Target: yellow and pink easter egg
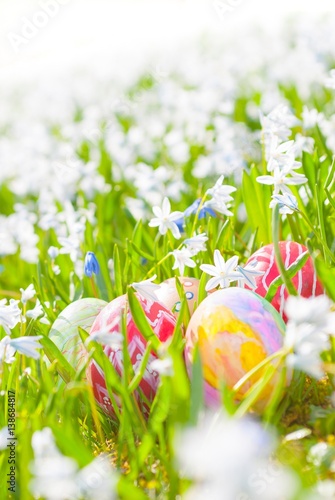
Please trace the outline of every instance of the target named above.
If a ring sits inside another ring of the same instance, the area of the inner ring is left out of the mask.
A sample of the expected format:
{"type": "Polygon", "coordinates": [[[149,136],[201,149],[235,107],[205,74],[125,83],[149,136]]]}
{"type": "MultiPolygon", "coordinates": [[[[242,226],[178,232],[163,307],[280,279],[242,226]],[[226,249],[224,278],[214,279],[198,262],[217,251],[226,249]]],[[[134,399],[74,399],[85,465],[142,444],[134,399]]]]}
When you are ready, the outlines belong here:
{"type": "MultiPolygon", "coordinates": [[[[160,289],[156,290],[155,293],[157,297],[157,300],[161,303],[177,317],[179,313],[181,306],[181,302],[176,285],[176,281],[175,278],[170,278],[160,284],[160,289]]],[[[179,280],[183,287],[187,301],[188,307],[191,316],[193,314],[198,298],[199,284],[199,280],[195,278],[179,277],[179,280]]]]}
{"type": "MultiPolygon", "coordinates": [[[[220,388],[223,382],[230,389],[248,372],[270,355],[282,348],[285,324],[276,310],[266,301],[254,293],[237,287],[220,290],[211,294],[198,306],[189,323],[186,334],[185,358],[189,373],[191,369],[195,347],[197,344],[202,362],[205,388],[205,400],[208,405],[214,407],[220,404],[220,388]]],[[[258,408],[262,408],[273,392],[278,373],[269,382],[259,398],[258,403],[258,408]]],[[[265,371],[259,370],[243,386],[235,398],[239,400],[262,375],[265,371]]]]}

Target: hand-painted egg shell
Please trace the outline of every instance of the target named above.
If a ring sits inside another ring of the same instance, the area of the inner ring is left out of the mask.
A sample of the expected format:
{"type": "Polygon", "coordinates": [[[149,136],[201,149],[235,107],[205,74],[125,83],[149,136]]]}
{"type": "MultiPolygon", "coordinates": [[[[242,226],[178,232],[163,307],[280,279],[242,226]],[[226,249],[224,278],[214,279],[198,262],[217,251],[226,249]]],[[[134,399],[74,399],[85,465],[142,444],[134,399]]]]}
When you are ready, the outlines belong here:
{"type": "MultiPolygon", "coordinates": [[[[254,293],[241,288],[236,287],[216,291],[204,299],[194,313],[189,323],[186,333],[185,359],[190,374],[194,348],[197,343],[202,363],[205,385],[205,401],[210,406],[217,406],[220,401],[220,381],[225,383],[231,389],[244,375],[268,356],[279,350],[282,346],[285,327],[283,320],[274,308],[266,301],[254,293]]],[[[258,402],[258,408],[262,408],[272,393],[277,377],[276,374],[260,396],[258,402]]],[[[251,386],[265,373],[261,369],[246,383],[237,395],[237,400],[241,398],[251,386]]]]}
{"type": "MultiPolygon", "coordinates": [[[[257,251],[248,259],[247,264],[256,261],[255,270],[264,272],[264,274],[254,278],[257,286],[253,291],[264,298],[271,284],[280,274],[276,263],[273,244],[269,244],[261,248],[257,251]]],[[[300,271],[292,278],[292,282],[298,292],[298,294],[306,298],[319,295],[323,293],[323,288],[317,278],[313,265],[312,259],[310,257],[300,271]]],[[[287,241],[283,241],[279,243],[280,252],[286,269],[295,262],[298,257],[308,250],[306,247],[295,242],[287,241]]],[[[278,289],[271,303],[280,313],[286,322],[287,319],[284,313],[285,302],[288,295],[285,285],[281,285],[278,289]]],[[[250,288],[246,284],[245,288],[250,288]]]]}
{"type": "Polygon", "coordinates": [[[94,298],[82,298],[68,305],[59,315],[53,324],[50,331],[49,337],[59,349],[73,368],[78,371],[83,367],[87,358],[87,352],[80,338],[78,330],[78,326],[89,332],[92,325],[96,317],[107,304],[105,301],[94,298]]]}
{"type": "MultiPolygon", "coordinates": [[[[160,289],[156,291],[157,300],[165,306],[169,310],[173,312],[176,317],[178,317],[181,305],[181,303],[177,288],[175,278],[171,278],[160,284],[160,289]]],[[[199,280],[195,278],[182,277],[178,278],[183,286],[185,292],[185,296],[187,300],[190,313],[192,315],[194,311],[198,297],[199,284],[199,280]]]]}
{"type": "MultiPolygon", "coordinates": [[[[126,294],[115,299],[106,306],[97,317],[90,331],[91,335],[102,329],[109,331],[111,335],[115,333],[116,343],[112,346],[104,346],[104,351],[110,360],[117,372],[121,377],[123,370],[123,363],[122,342],[120,342],[120,333],[121,331],[120,322],[127,303],[126,294]]],[[[138,295],[138,299],[144,311],[148,321],[159,340],[165,342],[172,336],[176,322],[175,318],[171,312],[166,309],[163,305],[157,302],[150,302],[138,295]]],[[[93,359],[88,366],[87,377],[93,388],[95,398],[101,408],[108,414],[114,416],[114,411],[107,390],[103,371],[93,359]]],[[[146,348],[147,343],[135,324],[130,311],[127,312],[127,332],[128,350],[135,373],[139,366],[146,348]]],[[[148,363],[139,387],[149,402],[153,400],[159,384],[159,374],[150,368],[150,364],[154,359],[158,359],[153,351],[149,357],[148,363]]],[[[140,402],[143,413],[147,413],[148,409],[147,405],[140,402]]],[[[115,401],[119,402],[117,396],[115,401]]]]}

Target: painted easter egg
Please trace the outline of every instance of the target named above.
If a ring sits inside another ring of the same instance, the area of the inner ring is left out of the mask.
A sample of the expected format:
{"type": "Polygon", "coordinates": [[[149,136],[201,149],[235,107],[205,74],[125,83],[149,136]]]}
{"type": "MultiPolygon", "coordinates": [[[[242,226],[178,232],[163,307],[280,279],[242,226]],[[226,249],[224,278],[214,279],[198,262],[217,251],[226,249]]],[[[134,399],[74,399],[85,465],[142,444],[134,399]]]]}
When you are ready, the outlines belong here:
{"type": "MultiPolygon", "coordinates": [[[[104,351],[120,376],[123,371],[123,360],[121,327],[120,323],[127,303],[127,296],[123,295],[115,299],[106,306],[96,318],[91,328],[90,335],[94,335],[101,331],[106,332],[111,335],[111,341],[104,345],[104,351]]],[[[148,321],[159,340],[165,342],[172,336],[176,322],[174,315],[160,303],[147,300],[138,295],[138,299],[148,321]]],[[[100,407],[108,414],[114,416],[114,411],[107,390],[103,371],[93,359],[87,368],[87,377],[93,388],[95,398],[100,407]]],[[[130,311],[127,311],[126,326],[128,350],[135,374],[140,365],[147,343],[135,324],[130,311]]],[[[150,364],[157,358],[154,352],[151,352],[143,377],[138,387],[149,403],[153,400],[159,384],[159,374],[150,368],[150,364]]],[[[144,414],[148,414],[148,406],[142,402],[137,391],[136,396],[144,414]]],[[[118,404],[118,399],[116,395],[115,399],[118,404]]]]}
{"type": "Polygon", "coordinates": [[[59,349],[73,368],[78,371],[83,367],[87,358],[87,352],[80,338],[78,330],[78,326],[89,332],[96,317],[107,304],[105,301],[95,298],[82,298],[68,305],[59,315],[53,324],[50,331],[49,337],[59,349]]]}
{"type": "MultiPolygon", "coordinates": [[[[160,284],[160,289],[156,290],[155,293],[159,302],[163,304],[167,309],[173,312],[177,318],[181,307],[181,303],[179,295],[177,290],[175,278],[171,278],[160,284]]],[[[192,315],[194,311],[198,297],[199,284],[199,280],[195,278],[181,277],[177,279],[179,279],[184,289],[190,313],[192,315]]]]}
{"type": "MultiPolygon", "coordinates": [[[[247,265],[256,260],[254,270],[261,271],[265,274],[255,277],[256,288],[253,291],[264,298],[271,284],[280,274],[275,259],[274,248],[273,244],[268,244],[257,251],[248,259],[247,265]]],[[[301,270],[292,278],[292,282],[296,289],[298,294],[306,298],[319,295],[323,293],[323,288],[317,278],[313,265],[312,259],[308,258],[301,270]]],[[[295,242],[287,241],[281,241],[279,245],[281,256],[286,269],[298,259],[303,253],[307,251],[306,247],[295,242]]],[[[278,310],[286,322],[286,317],[284,311],[285,304],[288,294],[285,285],[281,285],[277,290],[276,294],[271,302],[273,306],[278,310]]],[[[245,288],[250,288],[246,284],[245,288]]]]}
{"type": "MultiPolygon", "coordinates": [[[[228,388],[232,388],[245,374],[267,357],[280,349],[283,343],[283,334],[285,330],[285,324],[276,310],[266,301],[251,291],[235,287],[221,290],[214,292],[204,299],[194,313],[189,323],[186,334],[185,360],[190,374],[194,353],[194,349],[197,344],[202,363],[205,387],[205,401],[209,406],[214,407],[220,403],[220,385],[224,382],[228,388]]],[[[260,395],[256,406],[259,410],[269,398],[275,385],[278,375],[276,374],[260,395]]],[[[265,371],[259,370],[243,386],[235,398],[240,400],[247,391],[262,375],[265,371]]]]}

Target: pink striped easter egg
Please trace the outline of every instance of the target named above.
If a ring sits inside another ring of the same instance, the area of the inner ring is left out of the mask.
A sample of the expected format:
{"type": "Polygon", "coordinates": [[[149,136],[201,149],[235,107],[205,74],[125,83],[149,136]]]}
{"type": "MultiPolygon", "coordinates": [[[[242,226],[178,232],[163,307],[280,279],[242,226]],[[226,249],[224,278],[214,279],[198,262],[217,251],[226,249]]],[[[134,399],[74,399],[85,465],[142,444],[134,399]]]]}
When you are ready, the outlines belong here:
{"type": "MultiPolygon", "coordinates": [[[[104,351],[117,372],[121,378],[123,371],[123,342],[121,332],[121,319],[127,305],[127,296],[123,295],[110,302],[100,313],[96,318],[90,331],[90,335],[99,334],[106,334],[111,337],[105,340],[104,351]]],[[[174,315],[161,304],[157,302],[150,302],[138,295],[140,304],[152,329],[161,342],[165,342],[172,336],[176,322],[174,315]]],[[[87,368],[87,378],[93,389],[95,399],[104,412],[112,416],[114,415],[113,407],[107,390],[104,372],[93,359],[87,368]]],[[[137,327],[128,308],[126,323],[127,345],[130,358],[135,374],[139,368],[146,348],[147,342],[137,327]]],[[[146,403],[139,396],[139,391],[135,392],[137,399],[144,414],[148,414],[148,407],[147,402],[152,402],[159,384],[159,374],[149,366],[158,357],[152,350],[142,378],[139,384],[139,390],[145,396],[146,403]]],[[[119,406],[119,398],[115,395],[116,402],[119,406]]]]}
{"type": "MultiPolygon", "coordinates": [[[[255,270],[264,272],[264,275],[256,276],[255,280],[257,286],[253,291],[263,297],[266,295],[272,282],[280,275],[275,259],[274,248],[273,244],[268,244],[257,251],[248,259],[247,265],[256,260],[255,270]]],[[[307,261],[300,271],[292,278],[292,282],[298,293],[300,295],[306,298],[319,295],[323,293],[323,289],[321,284],[317,278],[312,259],[309,257],[307,261]]],[[[286,269],[298,259],[308,249],[304,246],[293,241],[279,241],[280,253],[286,269]]],[[[285,304],[288,294],[285,285],[281,285],[278,289],[271,303],[283,317],[286,322],[287,319],[284,310],[285,304]]],[[[250,288],[246,284],[245,288],[250,288]]]]}

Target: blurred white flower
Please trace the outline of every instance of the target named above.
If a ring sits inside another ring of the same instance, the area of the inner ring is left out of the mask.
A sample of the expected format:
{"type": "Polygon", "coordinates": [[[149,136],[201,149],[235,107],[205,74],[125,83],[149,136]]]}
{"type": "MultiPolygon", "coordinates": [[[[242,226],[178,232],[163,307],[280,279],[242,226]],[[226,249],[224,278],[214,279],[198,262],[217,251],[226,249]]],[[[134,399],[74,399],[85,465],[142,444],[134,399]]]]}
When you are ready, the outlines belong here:
{"type": "Polygon", "coordinates": [[[208,281],[206,287],[206,291],[208,291],[219,286],[222,288],[230,287],[230,282],[245,278],[241,273],[236,271],[238,263],[238,257],[234,256],[225,261],[218,249],[214,250],[214,265],[207,264],[203,264],[199,267],[202,271],[214,277],[208,281]]]}
{"type": "Polygon", "coordinates": [[[183,276],[184,274],[185,266],[188,267],[192,268],[196,267],[196,263],[192,260],[192,253],[185,247],[181,248],[183,249],[177,250],[179,249],[175,250],[170,254],[176,259],[172,268],[173,270],[178,269],[179,269],[180,275],[183,276]]]}
{"type": "Polygon", "coordinates": [[[259,183],[274,186],[274,194],[279,194],[280,192],[292,195],[292,193],[288,185],[299,185],[303,184],[307,182],[307,177],[303,174],[298,174],[292,171],[290,167],[278,168],[280,167],[275,167],[272,175],[266,175],[258,176],[256,179],[259,183]],[[288,175],[292,175],[289,178],[288,175]]]}
{"type": "Polygon", "coordinates": [[[31,298],[35,296],[36,292],[36,291],[33,284],[30,284],[25,290],[22,288],[20,288],[21,296],[21,302],[24,304],[26,304],[31,298]]]}
{"type": "Polygon", "coordinates": [[[50,258],[54,260],[59,254],[59,248],[58,248],[54,246],[50,246],[48,250],[48,254],[50,258]]]}
{"type": "Polygon", "coordinates": [[[325,81],[325,85],[326,87],[331,89],[335,89],[335,69],[332,69],[329,74],[329,76],[325,81]]]}
{"type": "Polygon", "coordinates": [[[303,125],[304,129],[310,129],[314,127],[318,124],[324,119],[323,114],[318,111],[318,110],[314,108],[310,109],[305,105],[303,107],[302,117],[303,125]]]}
{"type": "Polygon", "coordinates": [[[50,428],[44,428],[43,430],[34,432],[32,439],[32,445],[34,453],[34,460],[30,465],[30,469],[33,475],[33,478],[30,483],[30,489],[34,496],[44,498],[47,500],[64,500],[79,498],[79,488],[76,481],[78,469],[76,461],[71,458],[63,456],[57,448],[50,428]]]}
{"type": "Polygon", "coordinates": [[[323,500],[321,499],[328,500],[333,500],[335,497],[335,481],[330,479],[324,479],[326,480],[322,480],[317,483],[314,489],[317,496],[311,498],[313,499],[310,500],[323,500]]]}
{"type": "Polygon", "coordinates": [[[174,222],[183,217],[183,213],[179,211],[171,212],[171,207],[169,199],[165,197],[162,204],[162,209],[158,206],[153,206],[153,211],[156,216],[150,220],[149,225],[151,227],[158,227],[160,234],[165,235],[169,229],[177,240],[180,238],[180,232],[176,223],[174,222]]]}
{"type": "Polygon", "coordinates": [[[159,289],[160,289],[160,285],[153,283],[153,282],[157,277],[157,275],[155,275],[150,278],[141,282],[134,282],[129,286],[131,286],[137,291],[139,295],[145,299],[150,300],[148,301],[153,302],[157,301],[157,297],[155,291],[159,289]]]}
{"type": "Polygon", "coordinates": [[[14,358],[15,353],[15,349],[10,345],[10,338],[11,337],[7,336],[0,341],[0,364],[4,362],[8,364],[12,364],[15,360],[15,356],[14,358]]]}
{"type": "Polygon", "coordinates": [[[320,467],[322,463],[328,454],[331,449],[327,443],[325,442],[319,442],[311,447],[307,455],[307,461],[311,463],[316,467],[320,467]]]}
{"type": "Polygon", "coordinates": [[[284,346],[289,353],[287,357],[287,364],[304,372],[318,379],[324,376],[324,369],[320,354],[330,348],[330,340],[329,333],[335,332],[335,313],[330,310],[330,300],[325,296],[312,297],[308,299],[290,296],[287,301],[285,309],[288,319],[284,341],[284,346]]]}
{"type": "Polygon", "coordinates": [[[270,142],[269,147],[266,148],[266,157],[268,162],[267,169],[269,172],[273,171],[275,167],[283,167],[287,165],[291,165],[292,161],[292,154],[291,154],[294,143],[294,141],[292,140],[281,143],[277,135],[273,135],[270,142]]]}
{"type": "Polygon", "coordinates": [[[202,233],[189,238],[184,240],[184,243],[192,256],[196,255],[200,252],[202,251],[206,251],[207,249],[205,244],[209,237],[205,234],[207,233],[202,233]]]}
{"type": "Polygon", "coordinates": [[[215,211],[227,216],[232,216],[233,214],[228,208],[227,204],[233,200],[233,197],[229,195],[237,189],[232,186],[223,184],[224,179],[224,175],[221,175],[213,187],[207,190],[206,194],[213,197],[209,200],[207,200],[204,204],[205,207],[209,207],[215,211]]]}
{"type": "Polygon", "coordinates": [[[335,312],[331,310],[332,303],[326,295],[319,295],[319,296],[307,298],[290,296],[286,302],[285,308],[285,312],[288,318],[298,324],[305,323],[309,323],[320,329],[330,332],[335,332],[335,312]]]}
{"type": "Polygon", "coordinates": [[[80,255],[80,241],[77,237],[71,236],[69,237],[58,237],[58,240],[61,246],[60,253],[63,254],[69,254],[72,261],[72,262],[76,262],[78,258],[80,255]]]}
{"type": "Polygon", "coordinates": [[[116,488],[119,477],[116,471],[111,464],[107,454],[102,454],[97,457],[89,464],[77,473],[76,481],[78,485],[81,497],[85,498],[85,500],[112,500],[117,497],[117,493],[116,488]]]}
{"type": "Polygon", "coordinates": [[[7,425],[0,430],[0,450],[6,450],[7,446],[9,441],[7,440],[11,438],[11,437],[9,433],[7,425]]]}
{"type": "Polygon", "coordinates": [[[156,372],[161,375],[168,376],[173,376],[174,372],[173,371],[173,362],[171,357],[166,356],[165,358],[161,359],[154,359],[150,364],[150,369],[155,371],[156,372]]]}
{"type": "Polygon", "coordinates": [[[11,335],[11,331],[21,320],[21,315],[22,311],[18,306],[19,300],[10,299],[9,304],[7,304],[7,299],[0,299],[0,324],[4,329],[7,335],[11,335]]]}
{"type": "Polygon", "coordinates": [[[12,348],[24,355],[36,359],[40,358],[40,353],[36,350],[43,348],[39,341],[43,336],[25,336],[20,338],[10,339],[9,343],[12,348]]]}
{"type": "Polygon", "coordinates": [[[303,152],[307,152],[310,154],[312,154],[314,150],[315,140],[311,137],[307,137],[300,134],[296,134],[294,144],[294,155],[299,157],[301,156],[303,152]]]}
{"type": "Polygon", "coordinates": [[[250,420],[236,419],[229,418],[221,413],[212,414],[207,413],[200,420],[196,427],[189,427],[180,432],[176,437],[175,443],[177,460],[180,472],[183,476],[193,480],[193,484],[183,497],[191,500],[207,498],[214,500],[220,500],[224,498],[229,500],[238,499],[258,500],[270,498],[276,500],[293,498],[297,486],[294,478],[283,468],[277,463],[272,462],[269,458],[274,446],[274,441],[271,435],[267,434],[258,423],[250,420]]]}
{"type": "MultiPolygon", "coordinates": [[[[35,320],[39,319],[40,322],[46,324],[50,324],[50,323],[46,316],[44,312],[44,310],[39,300],[37,298],[36,303],[34,308],[29,310],[25,313],[27,318],[31,318],[35,320]]],[[[44,304],[47,305],[47,303],[44,304]]]]}
{"type": "Polygon", "coordinates": [[[278,203],[279,207],[279,213],[283,214],[284,215],[288,214],[292,214],[293,212],[298,210],[298,204],[296,198],[293,194],[284,193],[283,195],[278,194],[274,194],[271,201],[269,206],[270,208],[274,208],[278,203]]]}

